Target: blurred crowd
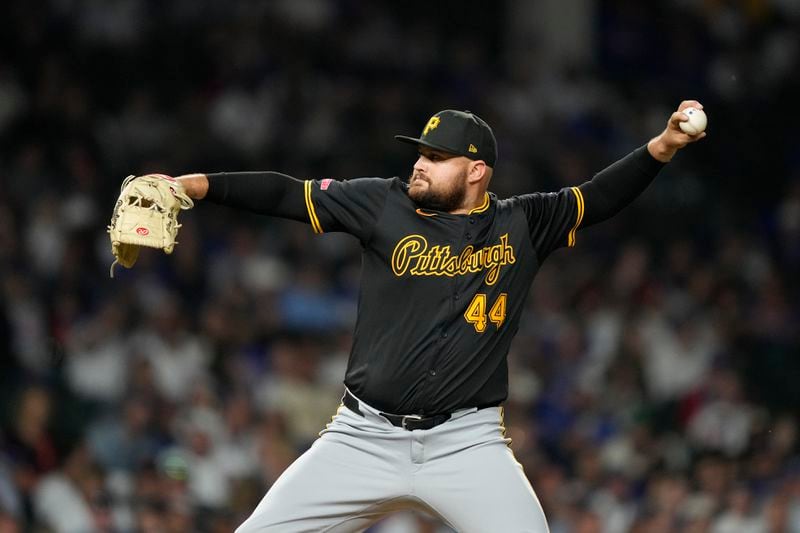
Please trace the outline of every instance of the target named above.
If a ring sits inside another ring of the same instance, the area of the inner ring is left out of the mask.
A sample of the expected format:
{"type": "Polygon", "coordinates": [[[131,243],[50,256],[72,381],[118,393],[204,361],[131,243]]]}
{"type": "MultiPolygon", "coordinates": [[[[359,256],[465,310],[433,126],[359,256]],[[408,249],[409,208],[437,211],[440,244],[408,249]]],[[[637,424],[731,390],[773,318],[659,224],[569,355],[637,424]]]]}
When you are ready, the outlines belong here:
{"type": "MultiPolygon", "coordinates": [[[[186,214],[174,255],[143,252],[135,268],[107,276],[112,259],[105,229],[122,179],[128,174],[276,169],[299,177],[404,176],[416,155],[392,139],[394,133],[416,134],[431,114],[443,108],[472,109],[493,125],[501,148],[492,190],[501,196],[578,184],[659,132],[681,99],[699,98],[709,115],[709,138],[681,152],[638,201],[612,220],[578,234],[577,248],[555,252],[535,280],[511,358],[508,434],[556,533],[769,533],[800,532],[800,385],[800,157],[793,117],[800,116],[800,4],[791,0],[674,0],[656,4],[619,0],[409,2],[144,0],[30,0],[5,3],[0,29],[0,532],[230,532],[249,514],[274,480],[315,438],[338,407],[354,319],[360,269],[359,245],[345,234],[314,237],[309,226],[202,204],[186,214]]],[[[372,528],[382,533],[451,531],[422,515],[398,515],[372,528]]]]}

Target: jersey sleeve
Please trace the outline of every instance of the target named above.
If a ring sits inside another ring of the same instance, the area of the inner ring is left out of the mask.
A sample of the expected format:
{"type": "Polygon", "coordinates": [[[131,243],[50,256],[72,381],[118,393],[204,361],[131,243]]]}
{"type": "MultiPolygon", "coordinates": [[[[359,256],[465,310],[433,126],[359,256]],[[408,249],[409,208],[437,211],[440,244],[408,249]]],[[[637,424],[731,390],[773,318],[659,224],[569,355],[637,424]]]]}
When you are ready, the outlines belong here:
{"type": "Polygon", "coordinates": [[[304,181],[305,204],[310,222],[315,233],[334,232],[347,232],[357,237],[363,242],[368,241],[384,207],[392,180],[380,178],[358,178],[340,181],[327,178],[304,181]]]}
{"type": "Polygon", "coordinates": [[[584,200],[581,190],[577,187],[566,187],[557,192],[545,193],[535,193],[523,195],[517,197],[527,217],[532,243],[538,255],[544,257],[554,250],[564,246],[573,247],[576,241],[576,233],[581,224],[584,214],[584,200]]]}

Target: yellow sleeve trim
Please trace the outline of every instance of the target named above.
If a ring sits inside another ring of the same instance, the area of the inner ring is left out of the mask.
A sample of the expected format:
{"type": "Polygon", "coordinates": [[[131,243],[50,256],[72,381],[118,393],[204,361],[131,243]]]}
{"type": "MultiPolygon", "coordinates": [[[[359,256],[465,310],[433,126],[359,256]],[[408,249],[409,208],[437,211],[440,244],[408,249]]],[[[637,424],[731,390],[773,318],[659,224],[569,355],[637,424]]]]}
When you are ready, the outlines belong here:
{"type": "Polygon", "coordinates": [[[311,225],[314,233],[319,234],[323,233],[322,229],[315,211],[311,196],[312,188],[312,180],[306,180],[304,185],[305,197],[305,201],[311,225]]]}
{"type": "Polygon", "coordinates": [[[568,234],[568,246],[572,248],[575,244],[576,240],[575,234],[581,223],[584,213],[584,201],[582,193],[578,187],[572,187],[571,189],[576,198],[577,208],[577,213],[576,222],[574,226],[568,234]]]}

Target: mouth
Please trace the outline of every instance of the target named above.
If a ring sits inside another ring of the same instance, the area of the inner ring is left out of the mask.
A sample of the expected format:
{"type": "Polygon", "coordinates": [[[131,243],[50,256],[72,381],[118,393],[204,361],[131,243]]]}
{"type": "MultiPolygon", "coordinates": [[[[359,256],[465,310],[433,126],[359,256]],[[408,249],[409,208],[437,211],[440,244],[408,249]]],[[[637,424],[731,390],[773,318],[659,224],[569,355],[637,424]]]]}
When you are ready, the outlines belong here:
{"type": "Polygon", "coordinates": [[[419,174],[414,173],[411,178],[410,183],[412,185],[418,185],[422,183],[430,184],[430,181],[426,178],[419,174]]]}

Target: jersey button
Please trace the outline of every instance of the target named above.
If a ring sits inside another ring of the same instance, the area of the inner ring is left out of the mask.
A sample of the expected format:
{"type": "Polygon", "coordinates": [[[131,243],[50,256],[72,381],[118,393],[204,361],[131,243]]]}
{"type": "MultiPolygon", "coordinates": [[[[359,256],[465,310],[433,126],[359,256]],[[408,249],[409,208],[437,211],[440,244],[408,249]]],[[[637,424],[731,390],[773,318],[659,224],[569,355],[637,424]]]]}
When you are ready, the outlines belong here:
{"type": "Polygon", "coordinates": [[[429,372],[430,375],[432,376],[436,376],[436,370],[431,369],[429,372]]]}
{"type": "Polygon", "coordinates": [[[447,332],[443,332],[442,334],[442,338],[446,338],[445,339],[448,337],[448,333],[447,332]]]}
{"type": "Polygon", "coordinates": [[[471,217],[469,219],[469,223],[472,224],[476,223],[475,222],[475,219],[471,217]]]}
{"type": "Polygon", "coordinates": [[[472,236],[471,237],[471,233],[466,233],[466,235],[465,236],[467,240],[470,240],[472,236]]]}
{"type": "Polygon", "coordinates": [[[454,295],[454,300],[457,300],[461,297],[457,294],[454,295]]]}

